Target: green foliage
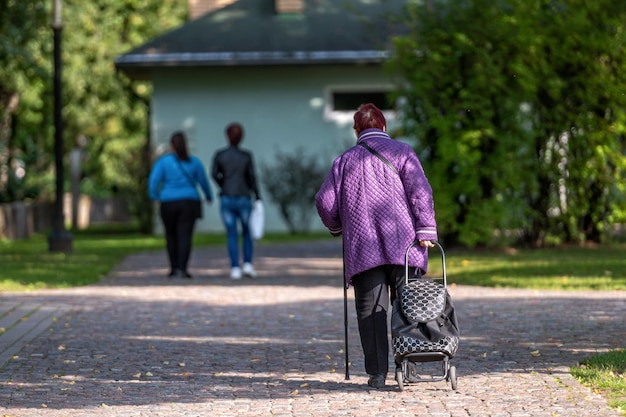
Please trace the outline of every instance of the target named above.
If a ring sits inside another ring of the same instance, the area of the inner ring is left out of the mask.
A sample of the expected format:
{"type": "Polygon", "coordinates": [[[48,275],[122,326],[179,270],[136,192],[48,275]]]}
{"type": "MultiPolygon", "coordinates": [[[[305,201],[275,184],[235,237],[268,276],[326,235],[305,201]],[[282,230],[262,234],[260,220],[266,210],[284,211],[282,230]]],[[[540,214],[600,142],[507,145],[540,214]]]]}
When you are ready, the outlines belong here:
{"type": "Polygon", "coordinates": [[[65,113],[68,146],[75,146],[77,137],[84,134],[89,140],[85,152],[84,192],[94,195],[105,196],[118,193],[128,198],[133,213],[139,217],[144,232],[151,231],[152,218],[141,214],[153,213],[146,192],[145,179],[149,173],[150,159],[146,152],[149,147],[148,140],[150,86],[145,83],[135,83],[115,72],[114,63],[115,57],[183,22],[187,14],[187,3],[174,0],[157,1],[151,0],[99,0],[87,3],[77,0],[65,0],[65,30],[68,34],[64,50],[67,69],[64,74],[68,104],[65,113]]]}
{"type": "Polygon", "coordinates": [[[281,215],[291,233],[308,232],[310,228],[312,215],[315,215],[315,195],[325,178],[326,170],[320,166],[316,156],[306,155],[304,149],[298,148],[291,154],[283,152],[278,152],[273,165],[263,165],[261,168],[264,184],[271,198],[279,207],[281,215]]]}
{"type": "Polygon", "coordinates": [[[42,28],[49,24],[48,17],[48,2],[41,0],[0,0],[0,203],[28,197],[36,190],[31,183],[29,175],[23,178],[19,170],[26,164],[40,170],[49,164],[51,158],[44,157],[38,144],[46,133],[46,128],[51,122],[51,117],[41,114],[47,110],[43,98],[49,93],[45,82],[49,69],[45,57],[46,46],[41,40],[42,28]]]}
{"type": "MultiPolygon", "coordinates": [[[[175,0],[96,0],[92,1],[62,0],[62,68],[64,135],[66,152],[75,146],[80,135],[87,137],[82,191],[93,196],[106,196],[118,192],[128,197],[135,212],[141,211],[146,191],[139,179],[146,175],[150,160],[145,155],[148,121],[148,104],[151,91],[148,84],[133,82],[115,72],[114,61],[115,57],[183,22],[187,14],[187,2],[175,0]]],[[[11,120],[0,126],[0,172],[11,172],[16,161],[26,167],[26,177],[15,185],[11,194],[0,192],[0,198],[8,201],[24,198],[26,189],[36,189],[35,194],[44,198],[54,194],[52,104],[52,57],[51,0],[0,0],[0,117],[6,117],[8,98],[17,97],[19,105],[10,111],[11,120]]]]}
{"type": "Polygon", "coordinates": [[[403,118],[403,134],[418,138],[417,150],[434,188],[440,234],[448,241],[469,245],[503,245],[519,239],[527,243],[542,245],[550,240],[555,242],[600,241],[605,238],[615,222],[624,220],[622,208],[624,185],[624,117],[626,78],[622,69],[625,65],[623,22],[626,15],[626,6],[611,1],[579,0],[546,2],[471,0],[464,2],[411,3],[402,17],[411,33],[394,39],[394,49],[388,67],[398,86],[399,110],[403,118]]]}

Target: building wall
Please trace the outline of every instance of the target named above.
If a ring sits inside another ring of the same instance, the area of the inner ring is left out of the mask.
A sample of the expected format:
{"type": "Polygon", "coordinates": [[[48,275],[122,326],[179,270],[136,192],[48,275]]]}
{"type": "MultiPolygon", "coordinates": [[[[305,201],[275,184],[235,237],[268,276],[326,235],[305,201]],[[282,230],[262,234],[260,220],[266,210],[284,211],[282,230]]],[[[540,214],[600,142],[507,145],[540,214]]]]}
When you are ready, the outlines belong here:
{"type": "MultiPolygon", "coordinates": [[[[207,69],[177,68],[159,70],[153,74],[152,135],[156,155],[165,151],[171,132],[181,129],[187,133],[191,152],[202,160],[210,172],[214,152],[227,144],[223,129],[231,122],[238,121],[244,126],[245,134],[241,147],[253,151],[262,196],[266,207],[266,231],[286,231],[285,226],[264,188],[260,168],[263,164],[273,166],[277,151],[291,153],[301,146],[309,153],[317,155],[328,167],[336,156],[355,143],[352,122],[353,112],[330,112],[331,100],[329,92],[335,88],[354,89],[390,88],[378,66],[305,66],[299,67],[236,67],[207,69]]],[[[204,218],[198,225],[199,231],[223,231],[219,215],[219,203],[213,205],[206,209],[204,218]]],[[[311,230],[324,230],[322,223],[315,215],[311,230]]],[[[211,182],[216,195],[219,190],[216,184],[211,182]]]]}

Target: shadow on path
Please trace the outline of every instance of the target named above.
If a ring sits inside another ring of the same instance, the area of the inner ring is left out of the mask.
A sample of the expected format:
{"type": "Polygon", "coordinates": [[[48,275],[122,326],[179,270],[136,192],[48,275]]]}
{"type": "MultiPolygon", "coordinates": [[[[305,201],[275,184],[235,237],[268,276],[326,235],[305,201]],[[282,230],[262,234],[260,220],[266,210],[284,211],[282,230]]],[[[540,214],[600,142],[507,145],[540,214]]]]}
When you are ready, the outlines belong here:
{"type": "MultiPolygon", "coordinates": [[[[42,404],[51,409],[170,403],[197,403],[222,400],[291,398],[303,394],[312,396],[365,391],[365,380],[351,290],[349,294],[351,381],[344,381],[342,267],[335,242],[315,249],[307,246],[259,248],[256,256],[259,279],[235,281],[223,277],[227,262],[211,250],[196,251],[193,280],[163,278],[166,267],[160,253],[132,255],[116,269],[115,273],[98,285],[70,290],[14,295],[19,298],[71,305],[73,311],[57,319],[51,328],[33,341],[3,367],[0,400],[5,407],[40,408],[42,404]]],[[[462,331],[459,351],[452,362],[458,369],[460,391],[464,390],[463,379],[488,375],[560,372],[593,353],[624,347],[626,300],[624,293],[567,293],[451,286],[462,331]]],[[[423,385],[423,390],[448,389],[446,383],[423,385]]],[[[397,390],[392,380],[388,390],[397,390]]],[[[0,300],[12,296],[3,294],[0,300]]]]}

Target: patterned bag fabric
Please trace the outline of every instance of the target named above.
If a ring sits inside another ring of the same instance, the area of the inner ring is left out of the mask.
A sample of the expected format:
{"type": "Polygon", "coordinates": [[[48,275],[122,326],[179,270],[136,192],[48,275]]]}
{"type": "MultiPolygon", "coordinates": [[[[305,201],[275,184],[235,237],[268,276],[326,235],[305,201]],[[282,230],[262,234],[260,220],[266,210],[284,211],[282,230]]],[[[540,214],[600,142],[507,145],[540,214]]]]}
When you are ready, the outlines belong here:
{"type": "Polygon", "coordinates": [[[446,305],[446,289],[442,284],[431,279],[420,278],[412,281],[403,287],[401,294],[401,304],[403,313],[409,321],[415,323],[419,322],[424,323],[433,320],[442,314],[446,305]]]}
{"type": "Polygon", "coordinates": [[[401,361],[402,357],[407,354],[421,352],[442,352],[453,358],[457,350],[460,336],[457,318],[452,300],[446,288],[441,284],[435,281],[427,279],[418,279],[404,286],[400,297],[394,301],[391,321],[393,350],[396,361],[401,361]]]}

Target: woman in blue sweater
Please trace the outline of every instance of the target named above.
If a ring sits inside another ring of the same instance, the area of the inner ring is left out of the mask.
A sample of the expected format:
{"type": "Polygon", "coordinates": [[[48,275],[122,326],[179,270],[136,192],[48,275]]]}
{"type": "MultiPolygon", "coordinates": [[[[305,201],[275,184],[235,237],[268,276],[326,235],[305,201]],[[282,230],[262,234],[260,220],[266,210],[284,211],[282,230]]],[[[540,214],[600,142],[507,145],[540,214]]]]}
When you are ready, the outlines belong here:
{"type": "Polygon", "coordinates": [[[160,202],[160,214],[165,231],[166,245],[170,266],[169,277],[193,278],[187,269],[192,247],[192,236],[196,220],[202,217],[201,197],[196,185],[199,185],[209,205],[213,198],[211,190],[203,163],[197,157],[189,155],[184,132],[174,132],[170,139],[171,152],[159,158],[155,163],[149,176],[149,195],[151,199],[160,202]]]}

